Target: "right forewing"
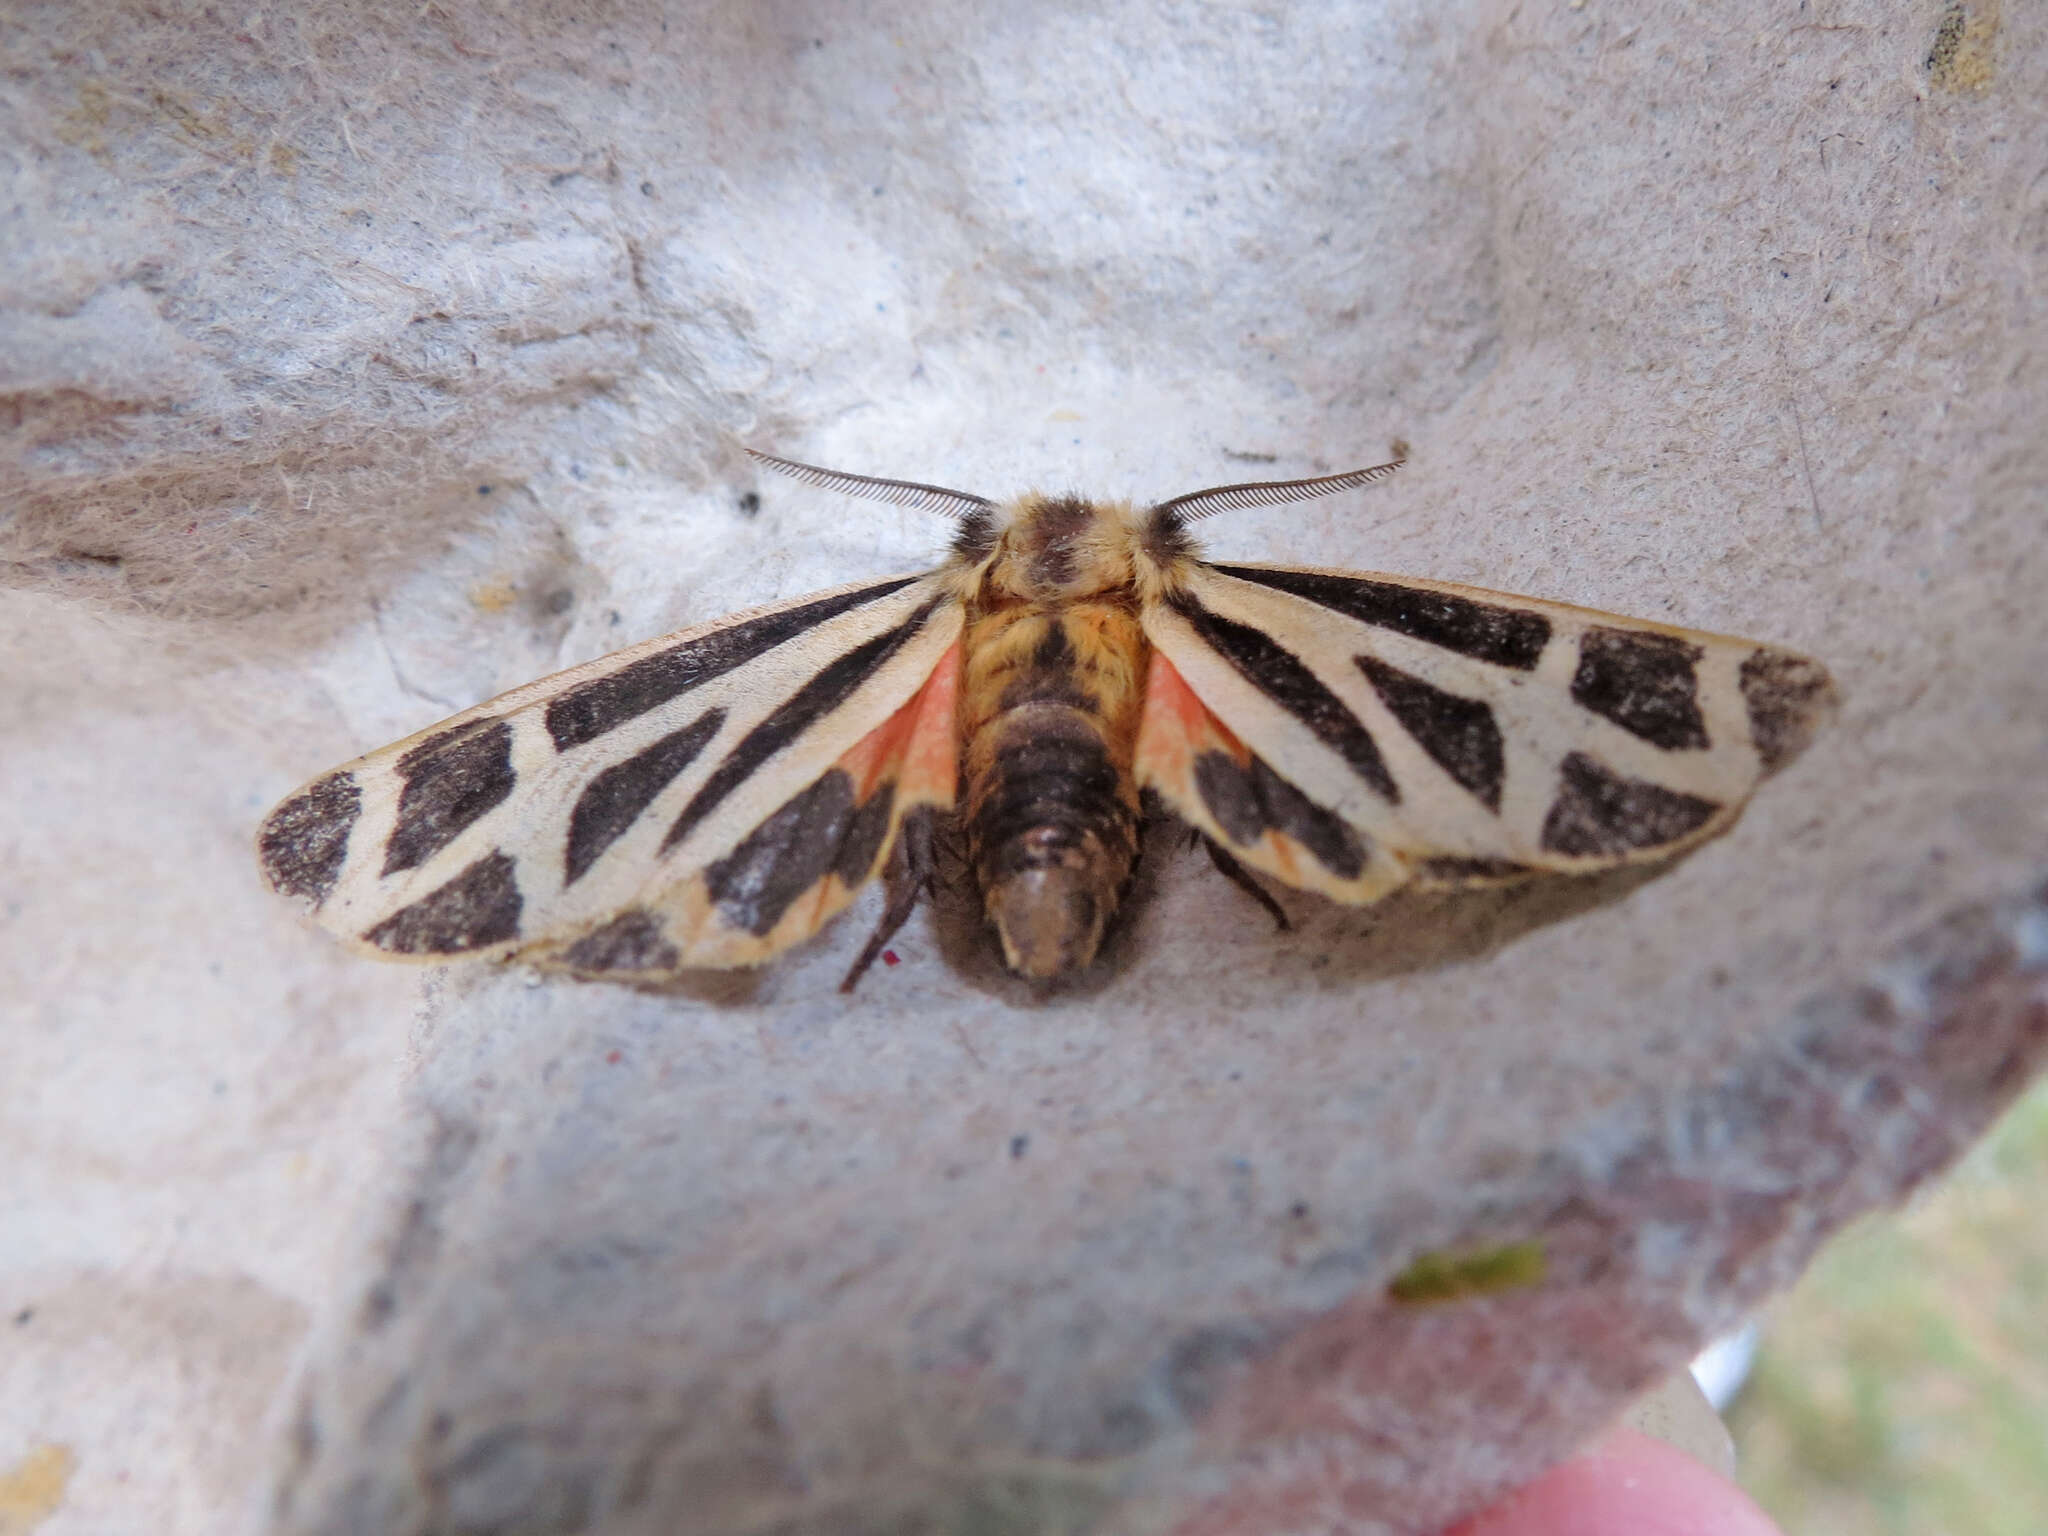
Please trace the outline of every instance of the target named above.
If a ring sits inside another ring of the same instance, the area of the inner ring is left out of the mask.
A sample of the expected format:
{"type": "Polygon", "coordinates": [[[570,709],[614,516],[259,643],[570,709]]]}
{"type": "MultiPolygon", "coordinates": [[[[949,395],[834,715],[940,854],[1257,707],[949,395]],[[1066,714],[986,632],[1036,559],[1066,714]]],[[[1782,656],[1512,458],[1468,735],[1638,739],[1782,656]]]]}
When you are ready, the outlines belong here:
{"type": "Polygon", "coordinates": [[[1580,873],[1669,857],[1728,829],[1757,785],[1799,752],[1834,708],[1834,687],[1818,662],[1754,642],[1519,596],[1403,577],[1291,567],[1195,565],[1174,592],[1144,610],[1145,631],[1156,648],[1138,747],[1138,777],[1243,864],[1347,902],[1371,902],[1410,880],[1449,885],[1484,883],[1541,871],[1580,873]]]}

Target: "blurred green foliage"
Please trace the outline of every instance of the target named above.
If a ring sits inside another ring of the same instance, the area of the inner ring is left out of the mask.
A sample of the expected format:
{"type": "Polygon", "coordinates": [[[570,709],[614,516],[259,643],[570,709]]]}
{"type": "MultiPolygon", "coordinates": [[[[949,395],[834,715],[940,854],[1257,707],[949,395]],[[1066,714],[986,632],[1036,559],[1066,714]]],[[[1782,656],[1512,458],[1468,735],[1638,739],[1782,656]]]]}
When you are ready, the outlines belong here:
{"type": "Polygon", "coordinates": [[[1727,1416],[1739,1449],[1741,1481],[1793,1536],[2038,1536],[2048,1529],[2048,1080],[2034,1086],[1945,1180],[1902,1210],[1867,1219],[1836,1240],[1770,1316],[1754,1376],[1727,1416]]]}

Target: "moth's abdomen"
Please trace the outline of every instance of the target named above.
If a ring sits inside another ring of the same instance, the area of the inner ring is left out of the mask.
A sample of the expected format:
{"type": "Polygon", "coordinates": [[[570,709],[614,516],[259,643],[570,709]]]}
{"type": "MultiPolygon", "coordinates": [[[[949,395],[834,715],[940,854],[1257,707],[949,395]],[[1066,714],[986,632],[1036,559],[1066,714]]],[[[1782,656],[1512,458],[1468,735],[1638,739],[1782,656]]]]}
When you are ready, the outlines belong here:
{"type": "Polygon", "coordinates": [[[1023,975],[1049,979],[1092,962],[1132,873],[1137,851],[1138,795],[1132,765],[1147,647],[1134,615],[1119,603],[1087,603],[1051,608],[1013,606],[981,615],[970,624],[961,710],[969,857],[1009,967],[1023,975]]]}
{"type": "Polygon", "coordinates": [[[1093,959],[1135,862],[1135,810],[1119,795],[1121,775],[1098,731],[1086,717],[1057,705],[1013,710],[993,732],[992,764],[969,824],[971,852],[989,918],[999,935],[1008,967],[1031,978],[1050,978],[1082,968],[1093,959]]]}

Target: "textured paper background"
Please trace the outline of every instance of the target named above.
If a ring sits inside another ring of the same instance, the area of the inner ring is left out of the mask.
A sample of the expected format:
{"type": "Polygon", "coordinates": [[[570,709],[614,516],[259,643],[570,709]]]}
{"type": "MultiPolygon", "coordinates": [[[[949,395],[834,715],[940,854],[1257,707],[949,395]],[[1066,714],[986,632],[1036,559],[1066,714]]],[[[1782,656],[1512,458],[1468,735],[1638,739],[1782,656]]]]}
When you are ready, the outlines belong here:
{"type": "Polygon", "coordinates": [[[1633,11],[1478,4],[1325,8],[786,5],[717,9],[17,7],[5,38],[0,383],[5,396],[0,1068],[0,1485],[45,1532],[456,1530],[1421,1530],[1537,1469],[1794,1271],[1830,1225],[1938,1168],[2042,1053],[2048,866],[2043,256],[2048,244],[2048,84],[2039,14],[1989,4],[1633,11]],[[1370,496],[1218,520],[1216,552],[1414,572],[1760,637],[1826,658],[1849,699],[1842,723],[1721,842],[1626,899],[1533,932],[1513,906],[1348,914],[1293,902],[1302,932],[1282,940],[1197,858],[1155,848],[1146,898],[1100,979],[1048,1004],[992,978],[957,910],[919,919],[851,1004],[832,993],[867,909],[773,971],[687,998],[351,961],[260,889],[248,844],[264,808],[307,775],[536,674],[734,607],[928,562],[940,535],[920,518],[755,480],[737,444],[999,494],[1031,483],[1137,497],[1378,459],[1403,440],[1412,466],[1370,496]],[[1422,1248],[1539,1236],[1553,1253],[1544,1287],[1439,1309],[1392,1308],[1382,1286],[1422,1248]]]}

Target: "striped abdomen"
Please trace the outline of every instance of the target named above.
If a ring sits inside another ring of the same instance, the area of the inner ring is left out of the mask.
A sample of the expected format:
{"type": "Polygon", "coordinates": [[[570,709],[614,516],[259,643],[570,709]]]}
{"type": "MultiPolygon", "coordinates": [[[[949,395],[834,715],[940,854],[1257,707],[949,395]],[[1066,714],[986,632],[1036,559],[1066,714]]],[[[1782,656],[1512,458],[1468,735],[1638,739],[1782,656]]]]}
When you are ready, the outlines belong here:
{"type": "Polygon", "coordinates": [[[1137,848],[1138,794],[1132,766],[1147,645],[1131,610],[1116,603],[1086,602],[1054,607],[1012,606],[975,616],[968,627],[960,707],[969,858],[1010,969],[1043,979],[1081,968],[1093,959],[1133,871],[1137,848]]]}

